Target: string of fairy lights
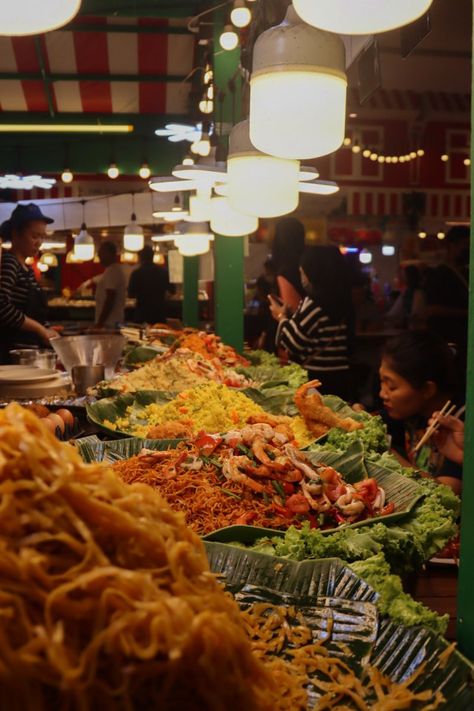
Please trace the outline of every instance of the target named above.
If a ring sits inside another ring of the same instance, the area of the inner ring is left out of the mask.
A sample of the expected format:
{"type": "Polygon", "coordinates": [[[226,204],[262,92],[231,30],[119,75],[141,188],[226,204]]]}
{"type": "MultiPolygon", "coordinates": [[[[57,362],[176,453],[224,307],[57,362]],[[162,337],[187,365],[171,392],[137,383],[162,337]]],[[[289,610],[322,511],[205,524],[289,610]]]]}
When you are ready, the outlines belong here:
{"type": "MultiPolygon", "coordinates": [[[[350,137],[346,136],[343,142],[343,147],[351,150],[354,155],[360,154],[364,158],[373,162],[377,162],[383,164],[392,164],[407,163],[411,161],[419,159],[425,156],[425,150],[421,147],[414,149],[407,153],[390,155],[376,151],[368,146],[363,145],[357,141],[353,141],[350,137]]],[[[451,158],[447,152],[440,155],[441,162],[447,163],[451,158]]],[[[466,156],[463,160],[463,164],[468,168],[471,164],[470,158],[466,156]]]]}

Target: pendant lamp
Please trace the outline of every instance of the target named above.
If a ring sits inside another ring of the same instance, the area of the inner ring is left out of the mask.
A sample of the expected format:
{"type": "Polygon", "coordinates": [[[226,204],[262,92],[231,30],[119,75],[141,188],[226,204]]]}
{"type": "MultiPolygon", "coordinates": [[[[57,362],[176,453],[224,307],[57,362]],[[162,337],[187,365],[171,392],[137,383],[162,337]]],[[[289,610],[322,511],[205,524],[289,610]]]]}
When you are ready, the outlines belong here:
{"type": "Polygon", "coordinates": [[[79,11],[82,0],[16,0],[12,2],[4,0],[0,4],[0,31],[1,35],[17,36],[41,34],[58,28],[70,22],[79,11]]]}
{"type": "Polygon", "coordinates": [[[85,222],[83,222],[79,233],[74,240],[74,255],[77,260],[82,261],[89,261],[94,258],[95,248],[93,237],[88,233],[85,222]]]}
{"type": "Polygon", "coordinates": [[[185,222],[198,223],[209,222],[211,215],[211,188],[208,183],[197,188],[195,195],[190,196],[189,201],[189,214],[184,217],[185,222]]]}
{"type": "Polygon", "coordinates": [[[294,9],[304,22],[321,29],[336,33],[355,35],[379,33],[389,31],[413,22],[426,13],[434,0],[293,0],[294,9]]]}
{"type": "Polygon", "coordinates": [[[132,212],[131,221],[124,229],[123,242],[123,246],[126,251],[133,252],[137,252],[143,249],[144,245],[144,232],[142,227],[136,223],[136,214],[132,212]]]}
{"type": "Polygon", "coordinates": [[[255,148],[249,137],[249,120],[238,123],[232,130],[229,139],[229,152],[227,164],[228,180],[228,194],[230,207],[238,212],[256,217],[274,217],[284,215],[296,209],[299,199],[299,161],[279,158],[262,153],[255,148]]]}
{"type": "Polygon", "coordinates": [[[211,218],[210,225],[212,232],[223,236],[227,236],[231,237],[248,235],[256,231],[258,227],[258,218],[241,213],[233,209],[230,205],[228,198],[224,197],[215,197],[211,199],[211,218]]]}
{"type": "Polygon", "coordinates": [[[336,35],[315,28],[303,22],[290,4],[283,23],[269,29],[260,35],[255,44],[253,56],[253,71],[250,82],[250,138],[255,147],[265,153],[282,158],[292,159],[315,158],[335,151],[343,143],[345,124],[347,79],[345,73],[345,51],[342,39],[336,35]]]}
{"type": "Polygon", "coordinates": [[[210,242],[213,237],[209,230],[207,222],[195,223],[187,227],[186,232],[175,236],[174,242],[179,252],[183,256],[195,256],[207,253],[209,250],[210,242]]]}

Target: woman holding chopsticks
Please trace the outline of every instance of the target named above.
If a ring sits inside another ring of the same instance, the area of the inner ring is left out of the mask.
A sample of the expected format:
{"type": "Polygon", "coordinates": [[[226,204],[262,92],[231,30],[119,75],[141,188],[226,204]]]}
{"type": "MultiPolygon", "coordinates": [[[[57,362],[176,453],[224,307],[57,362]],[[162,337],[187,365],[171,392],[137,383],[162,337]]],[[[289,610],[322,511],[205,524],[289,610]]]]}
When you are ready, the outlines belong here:
{"type": "Polygon", "coordinates": [[[450,459],[450,450],[443,452],[442,431],[436,432],[438,416],[430,427],[429,422],[435,413],[441,412],[441,417],[457,415],[459,403],[452,404],[456,391],[456,375],[453,352],[437,334],[427,331],[410,331],[402,334],[388,341],[382,353],[382,360],[379,372],[381,384],[380,395],[384,405],[384,415],[395,452],[411,465],[435,477],[441,483],[448,485],[457,493],[461,492],[462,465],[456,458],[450,459]]]}

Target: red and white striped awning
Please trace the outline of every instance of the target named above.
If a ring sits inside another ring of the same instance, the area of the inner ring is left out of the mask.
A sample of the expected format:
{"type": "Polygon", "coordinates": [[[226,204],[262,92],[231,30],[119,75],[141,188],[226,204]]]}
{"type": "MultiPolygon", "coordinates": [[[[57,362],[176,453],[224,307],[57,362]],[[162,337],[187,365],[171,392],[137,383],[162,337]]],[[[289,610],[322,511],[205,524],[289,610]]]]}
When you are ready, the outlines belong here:
{"type": "Polygon", "coordinates": [[[358,90],[351,87],[348,91],[348,104],[349,110],[363,108],[378,109],[382,111],[390,110],[436,112],[461,113],[470,113],[470,105],[471,99],[470,94],[452,93],[440,91],[429,91],[419,92],[408,90],[388,90],[381,88],[374,92],[371,98],[360,107],[358,90]]]}
{"type": "MultiPolygon", "coordinates": [[[[347,201],[347,214],[353,216],[403,216],[403,197],[404,191],[399,189],[384,189],[343,187],[342,192],[347,201]]],[[[426,195],[425,217],[443,220],[468,220],[470,215],[470,190],[460,190],[444,191],[429,189],[420,191],[426,195]]]]}
{"type": "MultiPolygon", "coordinates": [[[[110,25],[124,22],[123,18],[94,19],[94,31],[55,31],[39,37],[46,73],[76,75],[111,75],[111,80],[60,80],[50,82],[55,110],[59,113],[63,112],[105,114],[126,113],[149,114],[186,114],[189,84],[181,81],[169,82],[139,81],[138,75],[160,75],[187,76],[193,68],[195,36],[188,34],[165,34],[163,26],[180,24],[180,21],[154,20],[137,20],[135,24],[160,25],[161,32],[110,32],[110,25]],[[130,75],[130,81],[113,81],[113,74],[130,75]],[[109,25],[107,33],[95,30],[99,22],[109,25]]],[[[48,104],[45,86],[41,78],[26,79],[4,78],[0,80],[0,110],[12,112],[48,112],[48,104]]],[[[0,37],[0,73],[41,73],[41,68],[33,37],[0,37]]],[[[124,18],[127,25],[131,24],[130,18],[124,18]]],[[[81,22],[87,22],[87,18],[81,18],[81,22]]]]}

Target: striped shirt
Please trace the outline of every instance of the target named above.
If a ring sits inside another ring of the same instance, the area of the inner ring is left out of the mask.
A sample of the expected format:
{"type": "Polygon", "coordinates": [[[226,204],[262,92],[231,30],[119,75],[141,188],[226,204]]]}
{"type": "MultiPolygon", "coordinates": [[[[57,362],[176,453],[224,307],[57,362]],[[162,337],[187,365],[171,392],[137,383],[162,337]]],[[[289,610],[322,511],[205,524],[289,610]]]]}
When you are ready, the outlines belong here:
{"type": "Polygon", "coordinates": [[[27,304],[28,296],[31,286],[33,286],[37,289],[38,285],[33,272],[30,268],[24,268],[13,254],[3,251],[1,255],[0,284],[0,329],[6,327],[16,329],[21,328],[25,317],[25,309],[27,304]]]}
{"type": "Polygon", "coordinates": [[[276,345],[284,348],[288,351],[291,360],[301,363],[309,371],[313,373],[324,372],[344,371],[349,369],[348,352],[348,335],[347,324],[343,322],[337,322],[328,317],[318,305],[309,297],[305,297],[300,303],[297,310],[290,319],[282,320],[279,324],[276,337],[276,345]]]}

